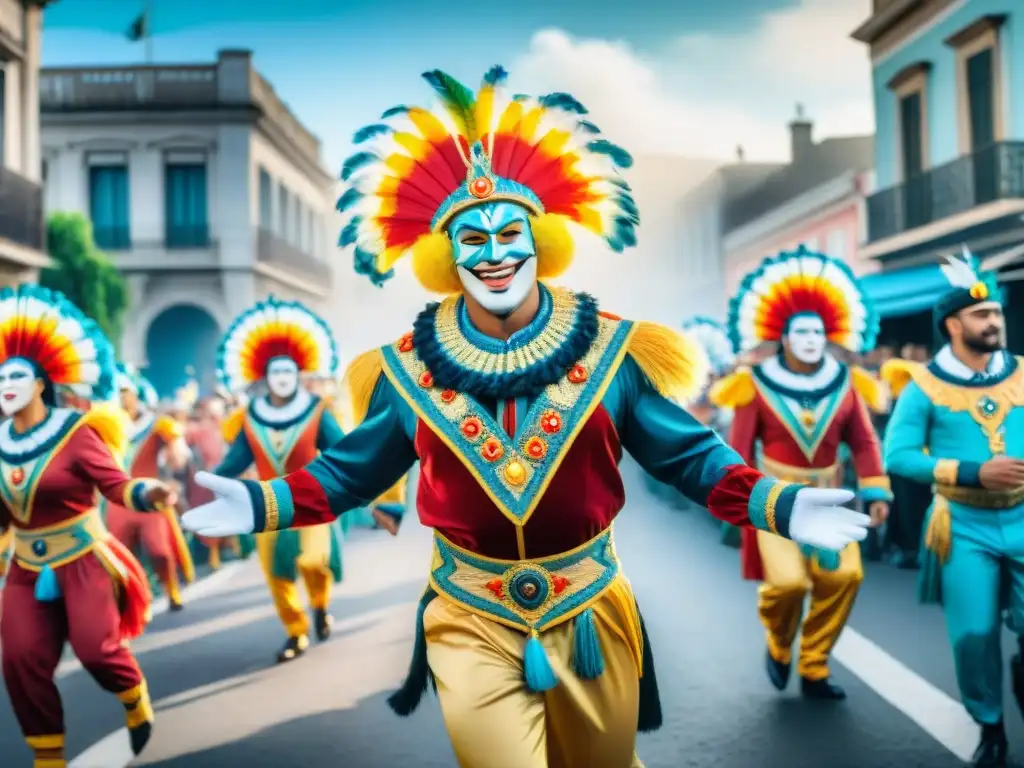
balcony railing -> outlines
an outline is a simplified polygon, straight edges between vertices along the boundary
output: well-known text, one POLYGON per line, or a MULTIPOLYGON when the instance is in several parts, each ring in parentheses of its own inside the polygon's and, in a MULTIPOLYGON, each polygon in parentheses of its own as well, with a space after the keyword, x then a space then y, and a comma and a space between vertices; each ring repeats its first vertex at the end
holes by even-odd
POLYGON ((94 244, 102 251, 121 251, 130 249, 132 246, 130 229, 128 225, 118 226, 98 226, 94 225, 93 230, 94 244))
POLYGON ((869 241, 873 242, 968 211, 980 205, 1007 199, 1024 199, 1024 142, 1014 141, 993 144, 911 178, 902 184, 879 191, 867 199, 869 241))
POLYGON ((0 166, 0 236, 15 243, 40 251, 45 251, 45 225, 42 187, 14 172, 0 166))
POLYGON ((268 230, 257 228, 257 261, 290 272, 298 272, 324 286, 329 286, 333 278, 332 270, 326 263, 303 251, 268 230))
POLYGON ((165 233, 165 245, 167 249, 177 249, 204 248, 210 245, 209 228, 207 224, 191 225, 176 225, 168 224, 165 233))

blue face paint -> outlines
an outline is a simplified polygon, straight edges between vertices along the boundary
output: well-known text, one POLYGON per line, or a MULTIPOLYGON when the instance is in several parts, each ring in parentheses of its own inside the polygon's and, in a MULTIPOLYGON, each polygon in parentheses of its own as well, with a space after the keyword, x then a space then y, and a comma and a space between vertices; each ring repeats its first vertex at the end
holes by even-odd
POLYGON ((448 230, 451 236, 456 264, 464 269, 471 270, 482 265, 494 265, 524 261, 536 255, 534 240, 530 228, 528 211, 520 205, 509 202, 497 202, 475 206, 464 211, 453 218, 448 230))

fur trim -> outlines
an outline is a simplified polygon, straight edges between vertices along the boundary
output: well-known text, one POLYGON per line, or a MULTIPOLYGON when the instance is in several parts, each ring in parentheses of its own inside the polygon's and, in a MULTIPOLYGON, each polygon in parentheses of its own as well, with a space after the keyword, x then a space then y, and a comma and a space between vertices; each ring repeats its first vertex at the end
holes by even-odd
POLYGON ((97 402, 92 404, 91 408, 82 415, 82 422, 94 430, 118 461, 123 462, 127 452, 132 425, 130 417, 120 406, 109 402, 97 402))
POLYGON ((716 382, 711 388, 708 394, 709 401, 716 407, 734 409, 748 405, 755 399, 757 390, 755 386, 751 369, 745 366, 738 368, 732 373, 716 382))
POLYGON ((184 428, 179 422, 169 416, 161 416, 156 419, 153 428, 154 433, 165 442, 168 443, 184 436, 184 428))
POLYGON ((883 364, 880 371, 880 378, 888 387, 893 397, 898 397, 907 384, 913 379, 916 373, 925 369, 921 363, 900 359, 891 359, 883 364))
POLYGON ((349 366, 344 377, 344 385, 348 389, 350 400, 350 415, 353 428, 363 421, 369 409, 370 403, 377 384, 383 372, 383 363, 380 349, 373 349, 358 356, 349 366))
POLYGON ((412 268, 417 279, 425 289, 433 293, 448 295, 462 292, 462 285, 456 269, 451 241, 445 233, 434 233, 418 240, 412 249, 412 268))
POLYGON ((245 421, 247 410, 245 407, 234 409, 222 422, 221 427, 221 434, 225 441, 229 444, 233 443, 242 430, 245 421))
POLYGON ((887 388, 883 382, 866 370, 857 366, 850 366, 851 382, 855 390, 864 400, 869 409, 879 414, 887 412, 890 404, 887 388))
POLYGON ((536 248, 537 268, 538 278, 551 279, 562 275, 572 263, 575 247, 573 237, 568 226, 568 219, 564 216, 556 214, 542 214, 542 215, 530 217, 530 225, 536 248))
POLYGON ((635 323, 628 345, 628 352, 644 373, 655 389, 663 396, 685 405, 698 397, 706 385, 710 367, 706 355, 700 345, 688 336, 662 325, 643 321, 635 323))

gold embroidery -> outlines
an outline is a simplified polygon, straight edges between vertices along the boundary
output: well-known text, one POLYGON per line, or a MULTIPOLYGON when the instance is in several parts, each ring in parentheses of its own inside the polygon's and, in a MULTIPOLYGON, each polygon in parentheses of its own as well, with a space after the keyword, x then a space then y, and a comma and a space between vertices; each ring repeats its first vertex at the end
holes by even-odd
POLYGON ((263 496, 265 512, 265 520, 264 533, 277 531, 279 523, 279 510, 275 494, 268 481, 261 481, 259 484, 263 496))
POLYGON ((941 485, 952 486, 956 485, 960 461, 952 459, 938 459, 933 472, 933 477, 936 483, 941 485))
POLYGON ((889 477, 885 476, 879 476, 875 477, 866 477, 858 479, 858 486, 862 489, 872 488, 891 492, 891 482, 889 477))
POLYGON ((936 489, 936 493, 954 502, 979 509, 996 510, 1012 509, 1024 502, 1024 489, 1019 489, 1008 491, 995 491, 982 488, 970 488, 941 484, 936 489))
POLYGON ((16 528, 14 532, 14 554, 20 566, 30 571, 37 572, 47 565, 55 568, 73 561, 90 552, 108 536, 107 529, 96 509, 91 509, 73 518, 53 525, 35 529, 16 528))
POLYGON ((796 483, 821 488, 833 487, 839 470, 839 463, 824 467, 814 468, 798 467, 774 460, 766 456, 762 456, 759 461, 759 468, 766 474, 779 480, 789 483, 796 483))
POLYGON ((783 483, 778 483, 773 486, 769 492, 765 507, 765 520, 769 530, 773 533, 778 533, 776 522, 776 506, 783 490, 788 485, 783 483))

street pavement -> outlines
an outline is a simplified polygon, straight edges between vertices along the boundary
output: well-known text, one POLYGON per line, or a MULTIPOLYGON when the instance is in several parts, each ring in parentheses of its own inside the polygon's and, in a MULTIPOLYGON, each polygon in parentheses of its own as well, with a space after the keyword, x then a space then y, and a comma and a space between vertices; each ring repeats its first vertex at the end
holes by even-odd
MULTIPOLYGON (((871 563, 849 628, 836 651, 833 674, 850 694, 843 704, 802 701, 795 687, 780 695, 768 685, 763 669, 763 635, 754 609, 755 585, 739 579, 738 552, 718 545, 718 528, 703 511, 678 511, 651 497, 629 469, 630 502, 616 523, 617 548, 638 596, 654 648, 666 722, 659 732, 639 737, 638 752, 649 768, 949 768, 959 766, 974 746, 976 731, 959 706, 941 611, 915 604, 914 574, 871 563)), ((283 637, 254 560, 219 576, 182 613, 158 615, 146 636, 134 644, 156 702, 157 728, 149 748, 133 765, 173 768, 343 766, 347 768, 455 767, 435 697, 429 694, 413 717, 400 720, 386 706, 385 699, 403 677, 409 660, 416 603, 424 585, 429 556, 429 532, 409 518, 396 539, 377 531, 356 531, 346 544, 345 579, 334 599, 335 637, 289 665, 272 664, 283 637)), ((71 768, 121 768, 129 762, 120 706, 73 663, 63 665, 60 687, 65 699, 71 768)), ((0 706, 0 765, 9 768, 32 765, 6 700, 0 706)), ((1024 726, 1008 691, 1007 722, 1012 746, 1024 760, 1024 726)))

